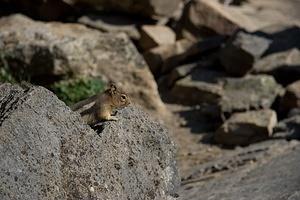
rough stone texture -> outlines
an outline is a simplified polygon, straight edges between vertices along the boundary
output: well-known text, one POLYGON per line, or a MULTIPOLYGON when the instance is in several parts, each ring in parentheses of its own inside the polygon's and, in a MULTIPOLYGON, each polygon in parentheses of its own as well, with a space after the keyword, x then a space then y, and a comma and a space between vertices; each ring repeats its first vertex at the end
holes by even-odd
POLYGON ((300 161, 299 155, 300 151, 300 145, 296 142, 280 142, 275 140, 263 142, 265 144, 256 144, 262 146, 259 148, 250 148, 248 152, 243 149, 229 161, 229 165, 224 165, 224 161, 221 157, 221 162, 217 164, 213 163, 212 167, 212 171, 217 171, 215 178, 203 181, 200 180, 197 185, 187 184, 180 194, 181 199, 186 200, 253 200, 298 200, 300 196, 299 191, 300 184, 298 180, 300 179, 299 169, 300 161), (238 171, 233 169, 235 164, 237 166, 246 165, 242 163, 248 163, 248 165, 238 171), (224 171, 227 169, 228 173, 222 176, 218 176, 218 170, 222 170, 222 166, 224 171), (263 162, 257 162, 258 158, 254 155, 260 153, 260 151, 263 162), (271 158, 267 159, 266 155, 274 154, 271 158), (235 162, 235 157, 240 157, 241 159, 235 162), (276 145, 272 145, 272 143, 279 143, 276 145))
POLYGON ((174 44, 176 40, 176 36, 172 29, 169 28, 169 27, 161 25, 143 25, 141 28, 141 38, 139 42, 140 46, 145 50, 148 50, 155 47, 165 45, 170 45, 174 44))
POLYGON ((241 28, 250 31, 255 31, 261 28, 274 24, 283 23, 281 24, 293 23, 300 24, 299 19, 299 12, 298 12, 300 5, 298 1, 290 0, 286 1, 270 0, 249 0, 241 6, 228 6, 224 5, 217 0, 192 0, 186 7, 179 25, 179 30, 183 36, 191 39, 200 38, 208 34, 213 34, 212 32, 229 35, 233 34, 237 29, 241 28))
POLYGON ((173 66, 178 64, 178 60, 174 61, 174 57, 184 54, 188 49, 192 47, 193 43, 187 40, 183 39, 183 40, 176 41, 174 44, 159 46, 155 48, 153 48, 147 51, 143 54, 145 59, 149 66, 153 74, 157 75, 161 73, 162 71, 166 71, 163 69, 167 67, 169 68, 169 66, 168 66, 170 62, 174 65, 173 66))
POLYGON ((138 19, 134 19, 129 17, 129 16, 124 15, 110 14, 99 14, 97 15, 89 15, 83 16, 78 19, 78 22, 86 25, 90 27, 95 28, 103 32, 114 33, 118 33, 122 32, 127 34, 131 39, 135 40, 139 40, 140 38, 140 34, 137 27, 142 24, 142 21, 138 19))
POLYGON ((79 115, 73 112, 62 102, 49 91, 41 87, 29 87, 25 89, 7 84, 1 84, 0 89, 0 150, 1 161, 0 168, 0 199, 6 200, 11 199, 109 199, 172 199, 179 182, 174 155, 174 145, 167 135, 167 131, 159 124, 151 120, 147 115, 137 108, 129 107, 118 112, 119 122, 106 122, 99 127, 97 133, 84 124, 79 115))
POLYGON ((176 81, 187 76, 188 75, 200 65, 197 63, 191 63, 189 64, 188 64, 177 67, 173 70, 171 72, 168 77, 168 86, 172 86, 176 81))
POLYGON ((288 86, 287 87, 284 95, 281 101, 281 105, 280 107, 283 111, 287 112, 291 110, 296 108, 300 108, 300 80, 293 83, 288 86))
POLYGON ((203 40, 195 42, 184 39, 178 41, 173 45, 167 45, 155 48, 152 49, 145 53, 144 56, 151 69, 157 73, 159 72, 164 74, 170 72, 176 67, 180 65, 190 58, 198 56, 200 57, 214 50, 218 50, 226 38, 218 35, 217 37, 213 37, 203 40))
POLYGON ((277 122, 277 117, 275 112, 271 110, 260 110, 258 111, 251 111, 243 113, 237 113, 232 115, 216 132, 214 136, 214 139, 217 143, 227 145, 247 145, 261 140, 266 139, 271 136, 273 132, 273 128, 274 128, 277 122))
POLYGON ((99 7, 105 10, 110 11, 119 11, 128 13, 133 14, 137 14, 142 16, 153 17, 151 18, 164 17, 170 17, 176 12, 180 5, 181 1, 179 0, 139 0, 140 1, 132 0, 121 0, 123 1, 115 0, 69 0, 68 2, 76 3, 85 4, 97 9, 97 7, 99 7))
POLYGON ((223 92, 222 86, 217 83, 219 79, 225 76, 222 72, 212 70, 203 68, 199 68, 194 70, 191 74, 184 78, 176 82, 171 90, 171 95, 177 100, 181 103, 187 105, 195 105, 203 103, 216 104, 222 98, 223 92))
POLYGON ((249 72, 252 68, 256 60, 260 58, 267 50, 272 41, 264 37, 258 36, 252 33, 248 33, 244 31, 240 31, 236 33, 222 50, 220 56, 221 63, 225 68, 227 72, 233 75, 242 76, 249 72))
POLYGON ((0 34, 0 52, 6 59, 8 64, 11 68, 19 73, 23 71, 34 79, 39 79, 36 82, 47 80, 52 76, 60 76, 72 74, 76 76, 99 76, 105 79, 111 80, 117 83, 121 83, 125 91, 127 91, 135 102, 149 109, 164 112, 165 108, 159 96, 155 81, 145 62, 129 39, 125 34, 114 35, 110 34, 104 34, 81 25, 56 23, 45 23, 33 21, 25 16, 19 15, 13 15, 0 19, 0 29, 2 30, 0 34))
POLYGON ((223 112, 245 111, 254 108, 254 109, 263 108, 270 108, 273 103, 278 95, 282 95, 283 91, 282 87, 278 84, 276 82, 272 76, 264 75, 260 75, 254 76, 250 75, 242 78, 228 78, 224 79, 224 94, 220 103, 221 108, 223 112))
POLYGON ((271 54, 267 56, 262 58, 256 62, 253 69, 253 73, 257 74, 262 73, 273 75, 279 83, 285 84, 285 85, 295 81, 299 80, 300 74, 300 53, 299 49, 295 48, 289 50, 281 52, 271 54))

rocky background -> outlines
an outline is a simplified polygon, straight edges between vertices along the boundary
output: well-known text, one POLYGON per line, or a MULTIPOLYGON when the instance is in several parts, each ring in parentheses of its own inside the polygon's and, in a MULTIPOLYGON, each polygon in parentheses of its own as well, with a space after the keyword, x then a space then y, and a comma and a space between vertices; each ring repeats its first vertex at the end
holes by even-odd
POLYGON ((0 191, 1 199, 29 199, 28 192, 36 198, 104 199, 229 199, 267 200, 272 199, 300 199, 299 178, 300 99, 300 2, 296 0, 143 0, 137 1, 97 0, 0 0, 0 81, 12 83, 0 85, 0 122, 2 158, 0 169, 1 186, 0 191), (79 116, 70 111, 60 100, 69 105, 103 90, 110 80, 120 85, 132 98, 133 106, 117 113, 125 119, 119 123, 108 122, 102 127, 96 127, 94 131, 80 122, 79 116), (44 87, 24 85, 24 81, 44 87), (150 118, 159 121, 163 126, 159 125, 150 118), (46 163, 50 163, 51 169, 46 168, 46 163), (33 135, 39 135, 40 139, 34 139, 33 135), (175 147, 172 141, 176 143, 177 151, 175 156, 175 147), (25 147, 31 143, 35 148, 25 147), (46 143, 49 149, 42 148, 46 143), (59 100, 48 89, 55 93, 59 100), (177 174, 176 161, 179 169, 177 174), (17 83, 23 83, 21 88, 17 83))

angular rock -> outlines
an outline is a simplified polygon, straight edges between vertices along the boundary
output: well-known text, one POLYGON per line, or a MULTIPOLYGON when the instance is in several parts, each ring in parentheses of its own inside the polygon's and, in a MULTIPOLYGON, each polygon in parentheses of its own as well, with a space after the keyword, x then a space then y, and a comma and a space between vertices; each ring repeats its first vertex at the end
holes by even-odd
POLYGON ((293 83, 288 86, 287 87, 284 95, 282 99, 281 100, 280 108, 283 112, 287 112, 293 109, 297 109, 298 107, 300 110, 300 80, 293 83))
POLYGON ((217 36, 194 42, 184 39, 180 40, 175 43, 175 45, 171 45, 159 47, 152 49, 144 54, 144 56, 150 67, 155 70, 164 74, 169 72, 173 70, 177 66, 185 62, 188 58, 199 56, 199 57, 203 56, 207 53, 210 53, 211 51, 218 50, 226 38, 222 36, 217 36))
MULTIPOLYGON (((176 56, 178 56, 184 54, 193 44, 193 43, 187 40, 180 40, 173 43, 175 44, 159 46, 155 48, 153 48, 145 52, 143 55, 153 74, 158 75, 162 72, 163 68, 166 64, 170 60, 176 56)), ((178 61, 173 61, 174 65, 178 64, 178 61)))
POLYGON ((236 111, 245 111, 251 109, 266 108, 270 108, 273 103, 278 95, 282 95, 283 91, 282 87, 278 84, 276 82, 272 76, 264 75, 258 75, 256 76, 250 75, 243 78, 227 78, 223 80, 224 94, 220 102, 221 110, 226 113, 230 113, 236 111))
POLYGON ((188 75, 200 65, 197 63, 191 63, 189 64, 183 65, 175 68, 170 74, 168 78, 168 86, 172 86, 176 81, 182 78, 183 78, 188 75))
POLYGON ((120 110, 117 114, 119 121, 115 122, 106 122, 94 131, 88 126, 84 124, 79 115, 73 112, 52 93, 41 87, 28 87, 24 89, 20 87, 2 83, 0 87, 0 147, 1 151, 0 176, 1 187, 0 198, 4 200, 13 199, 106 199, 110 200, 121 199, 172 199, 179 183, 175 160, 175 150, 173 142, 167 136, 167 130, 157 123, 152 121, 147 115, 137 108, 131 107, 120 110))
POLYGON ((176 82, 170 92, 173 98, 180 102, 181 104, 190 105, 197 105, 203 103, 214 104, 218 103, 221 98, 223 94, 223 90, 221 85, 217 83, 219 79, 225 76, 222 72, 212 70, 203 68, 198 68, 191 73, 191 74, 184 78, 176 82))
POLYGON ((78 22, 86 25, 90 27, 95 28, 103 32, 114 33, 120 33, 122 32, 127 34, 131 39, 136 40, 136 41, 140 39, 140 34, 137 27, 143 23, 141 20, 134 19, 129 17, 125 15, 111 14, 99 14, 97 15, 89 15, 83 16, 78 19, 78 22))
POLYGON ((132 43, 125 34, 111 35, 113 34, 104 34, 92 29, 87 28, 83 25, 54 23, 47 23, 37 22, 21 15, 13 15, 0 19, 0 52, 4 57, 9 66, 16 72, 23 72, 36 82, 40 84, 52 77, 57 77, 73 75, 76 76, 99 76, 106 80, 111 80, 117 83, 122 83, 124 90, 128 91, 134 101, 148 109, 164 112, 165 108, 161 100, 157 90, 157 86, 154 79, 145 62, 132 43))
POLYGON ((259 36, 252 33, 248 33, 244 31, 240 31, 236 33, 222 50, 220 56, 221 63, 225 68, 228 73, 238 76, 242 76, 248 73, 252 68, 256 60, 257 60, 267 51, 272 41, 264 37, 259 36))
POLYGON ((237 113, 232 115, 217 131, 214 136, 214 139, 217 143, 227 145, 246 145, 266 139, 270 137, 273 133, 273 129, 277 123, 277 117, 275 112, 271 110, 260 110, 258 111, 251 111, 243 113, 237 113))
POLYGON ((148 50, 155 47, 165 45, 170 45, 174 44, 176 40, 176 36, 173 30, 170 28, 166 26, 160 25, 145 25, 141 27, 141 38, 139 42, 140 46, 145 50, 148 50))
POLYGON ((251 32, 270 25, 280 23, 284 24, 291 23, 295 23, 300 24, 298 11, 299 3, 293 0, 283 1, 274 0, 248 1, 240 7, 238 6, 228 6, 224 5, 218 0, 193 0, 188 3, 185 9, 183 16, 179 24, 179 31, 183 37, 193 39, 198 39, 204 36, 211 35, 216 33, 224 35, 232 35, 237 30, 241 28, 251 32))
POLYGON ((281 52, 271 54, 267 56, 262 58, 256 62, 253 69, 253 73, 257 74, 261 73, 273 75, 279 83, 286 85, 298 80, 299 80, 300 74, 300 53, 299 49, 295 48, 293 48, 293 49, 281 52))

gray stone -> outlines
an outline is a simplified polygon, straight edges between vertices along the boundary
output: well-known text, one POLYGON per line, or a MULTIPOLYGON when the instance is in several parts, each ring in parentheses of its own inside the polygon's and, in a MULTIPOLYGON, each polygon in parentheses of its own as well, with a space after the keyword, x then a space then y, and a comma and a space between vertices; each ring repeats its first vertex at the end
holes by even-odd
POLYGON ((271 40, 264 37, 259 36, 252 33, 248 33, 244 31, 240 31, 235 34, 222 50, 220 54, 221 63, 225 68, 228 73, 238 76, 242 76, 248 73, 252 69, 254 64, 267 50, 271 44, 271 40))
POLYGON ((220 103, 221 108, 223 112, 230 113, 236 111, 243 111, 252 109, 265 108, 270 108, 273 103, 278 95, 282 95, 284 91, 282 87, 278 84, 276 82, 272 76, 264 75, 258 75, 256 76, 251 75, 241 78, 227 78, 223 80, 224 94, 220 103))
POLYGON ((273 129, 277 123, 277 117, 275 112, 271 110, 260 110, 258 111, 251 111, 243 113, 237 113, 232 115, 216 132, 214 136, 214 139, 217 143, 227 145, 247 145, 259 141, 269 138, 273 133, 273 129))
POLYGON ((12 70, 19 73, 23 72, 34 80, 39 84, 43 84, 43 80, 65 76, 89 76, 100 77, 104 80, 110 80, 121 84, 135 102, 150 110, 160 111, 165 112, 165 107, 161 100, 157 90, 157 86, 153 77, 144 60, 128 37, 124 34, 112 35, 114 34, 105 34, 93 29, 86 28, 85 26, 76 24, 50 23, 46 23, 34 21, 22 15, 13 15, 0 19, 0 52, 4 57, 12 70))
POLYGON ((103 32, 114 33, 118 33, 122 32, 127 34, 131 39, 135 40, 139 40, 140 38, 140 34, 138 30, 138 26, 142 24, 141 20, 134 19, 129 17, 125 15, 109 14, 100 14, 96 15, 89 15, 83 16, 78 19, 78 22, 86 25, 90 27, 95 28, 103 32))
POLYGON ((214 104, 218 103, 221 98, 223 94, 223 90, 221 85, 217 83, 219 79, 225 76, 222 72, 217 71, 203 68, 198 68, 191 73, 191 74, 184 78, 177 81, 174 85, 170 92, 173 97, 178 101, 183 104, 190 105, 195 105, 203 103, 214 104))
POLYGON ((128 107, 117 112, 118 122, 106 122, 93 130, 81 120, 79 114, 73 112, 51 92, 41 87, 29 87, 23 88, 8 84, 1 84, 0 89, 0 150, 1 161, 0 166, 0 199, 6 200, 11 199, 105 199, 113 200, 118 199, 173 199, 179 182, 175 160, 175 150, 173 142, 169 139, 167 130, 158 123, 152 121, 148 115, 134 107, 128 107))
POLYGON ((295 48, 289 50, 276 53, 273 53, 258 60, 255 64, 253 69, 253 73, 257 74, 261 74, 261 73, 273 75, 279 83, 281 83, 285 85, 293 82, 299 80, 300 74, 300 53, 299 49, 295 48))

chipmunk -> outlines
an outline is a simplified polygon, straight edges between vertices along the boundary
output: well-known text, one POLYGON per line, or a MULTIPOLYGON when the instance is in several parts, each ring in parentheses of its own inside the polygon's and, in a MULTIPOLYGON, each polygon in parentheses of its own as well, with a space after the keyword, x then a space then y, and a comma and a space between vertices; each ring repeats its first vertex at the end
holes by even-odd
POLYGON ((80 113, 83 119, 86 123, 90 125, 94 125, 100 121, 109 121, 107 120, 117 121, 118 119, 114 116, 112 116, 113 111, 118 108, 123 108, 129 105, 130 104, 130 100, 127 94, 124 93, 118 89, 117 88, 115 84, 110 84, 110 87, 102 93, 97 95, 95 95, 85 100, 79 102, 70 107, 72 108, 71 109, 80 113))

